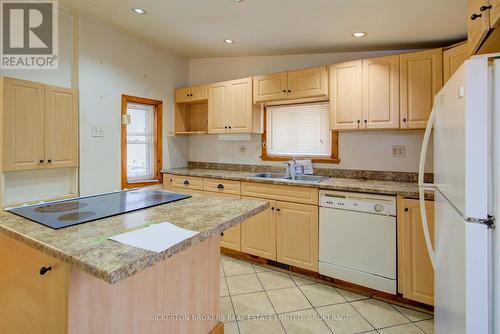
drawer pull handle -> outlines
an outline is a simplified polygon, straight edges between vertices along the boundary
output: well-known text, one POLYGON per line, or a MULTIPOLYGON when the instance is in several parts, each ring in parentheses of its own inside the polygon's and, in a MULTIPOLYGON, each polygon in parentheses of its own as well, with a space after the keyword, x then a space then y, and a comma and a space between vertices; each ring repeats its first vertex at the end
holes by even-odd
POLYGON ((271 210, 274 211, 276 209, 273 207, 271 207, 271 210))
POLYGON ((478 18, 482 17, 482 14, 472 14, 471 19, 473 21, 477 19, 478 18))
POLYGON ((184 183, 184 185, 189 185, 190 184, 188 180, 185 180, 184 183))
POLYGON ((492 5, 484 5, 480 7, 480 11, 482 12, 487 11, 487 10, 492 8, 492 5))
POLYGON ((224 189, 224 185, 222 184, 218 184, 217 188, 220 189, 224 189))
POLYGON ((221 231, 220 236, 224 236, 224 232, 222 232, 221 231))
POLYGON ((410 210, 408 208, 404 208, 404 211, 407 212, 410 210))
POLYGON ((50 266, 48 267, 41 267, 40 272, 39 270, 40 275, 45 275, 47 272, 52 270, 52 267, 50 266))

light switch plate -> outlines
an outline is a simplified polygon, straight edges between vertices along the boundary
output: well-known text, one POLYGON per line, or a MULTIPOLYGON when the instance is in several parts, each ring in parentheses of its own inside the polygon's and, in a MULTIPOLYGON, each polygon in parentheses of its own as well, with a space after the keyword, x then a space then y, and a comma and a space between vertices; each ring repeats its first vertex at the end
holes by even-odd
POLYGON ((104 132, 102 127, 92 127, 92 137, 104 137, 104 132))
POLYGON ((405 158, 405 145, 393 145, 392 148, 392 157, 395 158, 405 158))

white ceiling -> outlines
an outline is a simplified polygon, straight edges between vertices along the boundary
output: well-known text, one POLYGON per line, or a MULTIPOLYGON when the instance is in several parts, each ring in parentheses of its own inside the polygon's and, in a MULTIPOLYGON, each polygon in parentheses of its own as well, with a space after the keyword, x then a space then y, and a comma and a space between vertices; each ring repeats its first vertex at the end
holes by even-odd
POLYGON ((115 25, 133 34, 191 58, 229 56, 287 54, 414 48, 440 45, 466 38, 466 0, 243 0, 238 3, 231 0, 59 0, 60 6, 80 11, 115 25), (146 15, 136 15, 131 10, 132 6, 146 9, 146 15), (352 32, 363 31, 369 34, 360 40, 352 37, 352 32), (234 40, 234 44, 230 45, 223 42, 226 38, 234 40))

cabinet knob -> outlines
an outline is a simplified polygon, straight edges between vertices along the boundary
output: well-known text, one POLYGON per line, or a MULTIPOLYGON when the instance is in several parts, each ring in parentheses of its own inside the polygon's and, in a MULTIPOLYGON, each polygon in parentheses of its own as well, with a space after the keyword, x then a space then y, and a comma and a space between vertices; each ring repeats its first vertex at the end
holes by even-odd
POLYGON ((220 236, 224 236, 224 232, 222 232, 221 231, 220 236))
POLYGON ((492 8, 492 5, 484 5, 480 7, 480 11, 483 12, 492 8))
POLYGON ((52 163, 52 159, 48 159, 47 161, 48 163, 52 163))
POLYGON ((406 122, 408 120, 405 118, 403 118, 403 122, 406 122))
POLYGON ((280 208, 275 209, 279 212, 280 210, 280 208))
POLYGON ((291 90, 288 90, 288 93, 291 93, 291 90))
POLYGON ((360 122, 359 118, 357 121, 358 125, 360 122))
POLYGON ((404 211, 407 212, 410 210, 408 208, 404 208, 404 211))
POLYGON ((41 267, 40 272, 39 270, 40 275, 45 275, 47 272, 52 270, 52 267, 50 266, 48 267, 41 267))
POLYGON ((42 159, 38 161, 40 162, 38 163, 43 163, 45 161, 42 159))
POLYGON ((222 184, 218 184, 217 188, 220 189, 224 189, 224 185, 222 184))
POLYGON ((231 126, 228 126, 229 129, 231 129, 231 126))
POLYGON ((288 92, 284 89, 283 92, 284 93, 288 92))
POLYGON ((189 185, 190 184, 188 180, 185 180, 184 183, 184 185, 189 185))
POLYGON ((364 121, 365 125, 367 122, 366 118, 364 121))
POLYGON ((274 211, 276 209, 273 207, 271 207, 271 210, 274 211))
POLYGON ((229 127, 225 126, 224 128, 227 129, 229 127))
POLYGON ((478 18, 482 17, 482 14, 475 14, 475 13, 471 15, 471 20, 473 21, 477 19, 478 18))

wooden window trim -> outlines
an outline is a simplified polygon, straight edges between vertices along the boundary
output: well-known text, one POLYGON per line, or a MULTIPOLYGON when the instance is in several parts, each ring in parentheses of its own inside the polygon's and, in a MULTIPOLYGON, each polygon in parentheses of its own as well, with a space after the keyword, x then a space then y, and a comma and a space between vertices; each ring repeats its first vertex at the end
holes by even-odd
MULTIPOLYGON (((329 158, 321 157, 310 157, 308 156, 304 157, 298 156, 299 155, 293 157, 297 158, 304 158, 311 159, 313 163, 322 163, 339 164, 340 162, 338 148, 338 131, 331 130, 331 155, 329 158)), ((261 138, 262 138, 261 153, 261 159, 264 161, 287 161, 292 159, 292 156, 275 156, 267 154, 266 138, 267 124, 267 111, 264 107, 263 116, 263 132, 261 138)))
POLYGON ((161 184, 163 180, 163 174, 161 173, 162 165, 162 101, 151 99, 127 95, 122 95, 121 100, 121 117, 120 121, 121 125, 121 182, 122 188, 132 188, 149 186, 159 184, 161 184), (146 104, 155 106, 154 140, 156 151, 156 157, 157 161, 156 166, 156 180, 152 181, 142 181, 129 183, 127 179, 127 146, 126 144, 127 126, 122 123, 123 116, 127 114, 127 102, 146 104))

